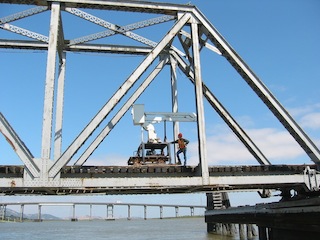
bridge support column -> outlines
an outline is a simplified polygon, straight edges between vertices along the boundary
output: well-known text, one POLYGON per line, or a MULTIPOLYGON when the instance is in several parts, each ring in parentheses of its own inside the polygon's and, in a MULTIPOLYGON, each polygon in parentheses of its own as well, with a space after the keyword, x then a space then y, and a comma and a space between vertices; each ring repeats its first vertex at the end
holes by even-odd
POLYGON ((190 216, 194 216, 194 207, 190 207, 190 216))
MULTIPOLYGON (((227 192, 214 192, 212 193, 208 193, 206 194, 207 198, 207 211, 210 210, 230 208, 230 203, 227 192)), ((223 223, 209 221, 205 221, 207 222, 207 231, 208 233, 212 233, 224 235, 234 236, 236 231, 236 226, 235 228, 234 224, 228 223, 229 224, 223 223)), ((240 225, 239 226, 239 235, 241 231, 242 232, 240 225)))
POLYGON ((24 204, 21 204, 20 211, 20 222, 23 222, 24 212, 24 204))
POLYGON ((114 220, 114 205, 112 204, 108 204, 107 207, 106 220, 114 220))
POLYGON ((0 212, 1 216, 2 221, 6 220, 5 219, 6 213, 6 205, 2 205, 0 206, 1 214, 0 212))
POLYGON ((259 240, 267 240, 268 238, 267 232, 267 228, 266 227, 258 226, 258 230, 259 240))
POLYGON ((131 220, 131 207, 132 206, 128 205, 128 215, 127 219, 130 220, 131 220))
POLYGON ((163 206, 160 206, 160 219, 163 219, 163 206))
POLYGON ((42 208, 42 206, 40 205, 38 205, 38 219, 35 221, 41 222, 42 220, 41 212, 42 208))
POLYGON ((75 204, 72 205, 73 211, 73 215, 71 219, 71 221, 78 221, 78 219, 76 217, 75 208, 75 204))
POLYGON ((144 205, 144 220, 147 220, 147 207, 148 206, 144 205))
POLYGON ((91 222, 92 218, 92 204, 90 204, 90 218, 89 216, 91 222))

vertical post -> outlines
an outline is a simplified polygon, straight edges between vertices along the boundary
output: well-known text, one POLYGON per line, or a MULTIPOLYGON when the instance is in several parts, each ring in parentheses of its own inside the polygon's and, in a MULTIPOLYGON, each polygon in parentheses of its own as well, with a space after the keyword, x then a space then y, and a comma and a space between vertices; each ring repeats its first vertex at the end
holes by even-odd
MULTIPOLYGON (((171 86, 172 104, 172 112, 178 112, 178 99, 177 80, 177 76, 176 71, 177 63, 175 59, 171 56, 170 57, 170 63, 171 69, 170 67, 171 73, 171 86)), ((179 132, 179 123, 174 121, 173 124, 173 133, 174 139, 176 138, 179 132)), ((177 163, 176 155, 175 153, 173 159, 174 159, 174 163, 177 163)), ((174 145, 174 153, 176 152, 176 145, 174 145)))
POLYGON ((112 219, 114 219, 114 205, 112 204, 108 204, 107 207, 107 211, 106 216, 107 214, 106 218, 107 220, 112 219))
POLYGON ((163 206, 160 206, 160 219, 163 219, 163 206))
POLYGON ((90 222, 92 219, 92 204, 90 204, 90 222))
POLYGON ((253 228, 252 224, 247 224, 247 239, 252 239, 253 237, 253 232, 252 228, 253 228))
POLYGON ((50 28, 48 50, 47 62, 46 77, 45 89, 44 100, 43 122, 42 137, 42 151, 41 155, 44 160, 50 159, 51 151, 51 141, 52 127, 52 123, 54 96, 54 90, 55 74, 56 62, 58 39, 58 35, 60 16, 60 4, 54 1, 51 5, 51 13, 50 28))
POLYGON ((73 215, 71 221, 77 221, 75 210, 75 204, 72 205, 73 209, 73 215))
POLYGON ((198 30, 198 25, 193 18, 191 25, 192 42, 193 56, 193 62, 195 81, 195 91, 196 99, 197 115, 197 119, 199 146, 199 162, 201 169, 203 185, 209 185, 209 178, 208 165, 206 155, 206 144, 205 125, 204 110, 203 99, 202 80, 201 73, 199 41, 198 30))
POLYGON ((41 214, 41 205, 38 205, 38 222, 41 222, 42 221, 41 214))
POLYGON ((259 240, 268 240, 267 229, 266 227, 258 226, 258 230, 259 240))
POLYGON ((57 90, 57 94, 56 115, 55 129, 54 150, 54 160, 56 160, 60 157, 61 153, 62 139, 62 129, 63 111, 64 91, 65 74, 66 62, 66 53, 64 52, 60 54, 62 54, 62 61, 60 62, 59 69, 58 85, 57 90))
POLYGON ((244 224, 239 224, 239 235, 240 239, 245 239, 246 237, 244 224))
POLYGON ((144 205, 144 220, 147 220, 147 207, 148 206, 144 205))
POLYGON ((2 205, 2 220, 4 221, 5 220, 6 212, 6 205, 2 205))
POLYGON ((130 220, 131 220, 131 207, 132 206, 128 205, 128 215, 127 219, 130 220))
POLYGON ((175 216, 176 218, 179 217, 179 207, 177 205, 175 208, 175 216))
MULTIPOLYGON (((207 210, 212 210, 214 209, 214 205, 213 194, 212 192, 210 193, 206 193, 207 204, 206 207, 207 205, 207 210)), ((217 223, 211 222, 207 222, 207 232, 210 233, 217 233, 218 229, 217 223)))
POLYGON ((20 211, 20 222, 23 222, 24 212, 24 204, 21 204, 20 211))
POLYGON ((194 216, 194 207, 190 207, 191 214, 190 212, 191 216, 194 216))

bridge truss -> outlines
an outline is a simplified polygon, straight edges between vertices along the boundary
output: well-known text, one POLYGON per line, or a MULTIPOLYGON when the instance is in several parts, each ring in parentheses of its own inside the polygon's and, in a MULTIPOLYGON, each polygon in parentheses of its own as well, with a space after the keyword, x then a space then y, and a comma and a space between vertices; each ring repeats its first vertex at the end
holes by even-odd
MULTIPOLYGON (((47 51, 47 62, 44 100, 41 157, 35 158, 2 113, 0 117, 0 130, 23 162, 23 167, 3 166, 0 173, 2 177, 0 181, 1 192, 10 194, 21 193, 61 194, 95 192, 117 193, 166 192, 191 192, 224 189, 230 190, 259 188, 266 189, 276 189, 290 187, 297 187, 309 191, 318 191, 320 178, 316 170, 320 162, 320 151, 263 83, 201 12, 195 6, 148 2, 130 1, 57 0, 57 1, 32 0, 24 1, 10 1, 0 0, 0 3, 9 3, 31 5, 30 9, 0 18, 0 31, 9 31, 29 38, 31 40, 16 40, 0 39, 0 48, 40 50, 47 51), (131 167, 101 167, 87 168, 84 164, 153 80, 168 64, 171 70, 172 98, 172 112, 178 112, 177 77, 177 69, 184 73, 193 85, 195 90, 195 102, 197 114, 197 122, 199 154, 199 165, 195 167, 140 167, 138 171, 131 167), (243 167, 235 174, 218 173, 208 166, 203 99, 205 98, 213 108, 258 162, 262 166, 271 166, 270 162, 249 136, 221 103, 202 79, 201 70, 201 52, 204 47, 226 59, 287 130, 315 164, 304 169, 297 173, 296 169, 289 171, 285 169, 277 169, 277 173, 265 171, 250 171, 242 177, 243 167), (62 121, 64 113, 64 87, 67 58, 67 52, 85 52, 115 54, 142 55, 144 59, 65 150, 62 149, 62 121), (104 28, 104 31, 72 39, 65 39, 62 11, 104 28), (97 9, 104 11, 115 11, 125 13, 155 14, 157 17, 122 26, 110 22, 89 12, 97 9), (47 36, 14 25, 14 21, 28 18, 46 11, 50 12, 50 28, 47 36), (158 42, 153 41, 134 32, 154 25, 170 23, 170 27, 158 42), (116 35, 121 35, 137 43, 136 45, 122 45, 100 44, 93 42, 116 35), (101 124, 105 126, 89 144, 88 148, 82 149, 101 124), (145 78, 133 94, 127 96, 133 87, 141 78, 145 78), (69 163, 80 149, 82 153, 73 166, 69 163), (116 105, 120 110, 105 124, 105 119, 110 116, 116 105), (123 103, 125 95, 128 99, 123 103), (148 71, 148 76, 143 75, 148 71), (59 67, 56 73, 57 63, 59 67)), ((174 126, 175 136, 180 131, 177 122, 174 126)))

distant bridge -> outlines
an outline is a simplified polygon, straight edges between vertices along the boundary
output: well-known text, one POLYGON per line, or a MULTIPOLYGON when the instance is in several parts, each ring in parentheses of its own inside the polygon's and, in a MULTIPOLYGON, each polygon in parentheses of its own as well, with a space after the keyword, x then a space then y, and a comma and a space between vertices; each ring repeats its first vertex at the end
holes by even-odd
POLYGON ((175 213, 175 217, 179 217, 179 209, 184 208, 190 209, 190 216, 195 216, 194 213, 195 209, 202 209, 204 214, 205 206, 198 205, 164 204, 158 204, 136 203, 100 202, 4 202, 0 204, 0 219, 5 220, 7 217, 6 213, 7 207, 14 206, 20 206, 20 222, 24 221, 24 212, 25 206, 38 206, 38 219, 35 221, 42 221, 42 211, 44 207, 53 207, 57 208, 62 207, 72 207, 72 212, 71 221, 77 221, 76 206, 89 206, 89 220, 94 219, 92 214, 93 210, 93 206, 106 206, 106 220, 115 220, 114 206, 123 206, 127 207, 127 219, 129 220, 132 218, 131 213, 131 207, 143 207, 143 214, 145 221, 147 218, 147 209, 150 207, 155 208, 153 207, 159 208, 159 218, 162 219, 164 218, 163 212, 164 208, 174 208, 175 213))

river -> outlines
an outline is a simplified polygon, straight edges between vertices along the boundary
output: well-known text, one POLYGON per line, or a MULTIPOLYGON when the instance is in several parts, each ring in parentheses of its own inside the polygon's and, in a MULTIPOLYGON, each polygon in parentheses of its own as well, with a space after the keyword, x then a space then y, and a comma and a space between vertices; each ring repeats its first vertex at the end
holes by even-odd
POLYGON ((192 218, 180 218, 158 219, 150 219, 146 220, 140 219, 134 219, 130 220, 122 219, 111 220, 75 221, 54 221, 32 222, 0 222, 0 240, 49 240, 53 239, 64 240, 71 240, 75 239, 80 240, 98 240, 102 239, 123 240, 155 240, 159 239, 174 240, 186 239, 193 240, 206 240, 210 239, 219 240, 235 240, 240 238, 234 237, 221 236, 213 234, 208 234, 206 230, 206 224, 203 217, 194 217, 192 218))

